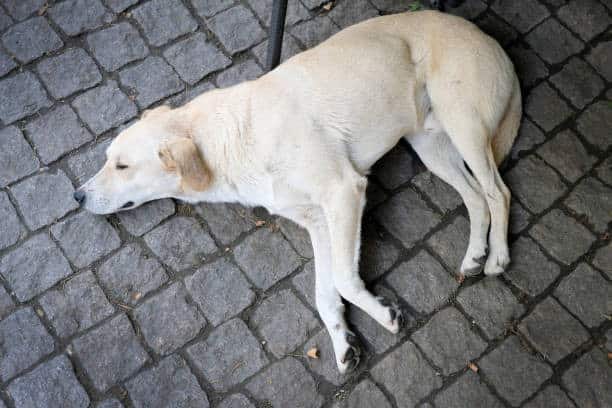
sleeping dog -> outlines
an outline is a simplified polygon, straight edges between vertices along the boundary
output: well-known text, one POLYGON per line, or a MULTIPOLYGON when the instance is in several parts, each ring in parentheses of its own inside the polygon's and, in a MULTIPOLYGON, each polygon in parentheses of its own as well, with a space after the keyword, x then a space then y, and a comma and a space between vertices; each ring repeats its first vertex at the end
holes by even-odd
POLYGON ((521 94, 513 65, 498 43, 466 20, 431 10, 375 18, 345 29, 314 48, 297 55, 261 78, 224 89, 208 91, 177 110, 164 106, 144 112, 140 120, 122 132, 109 146, 105 166, 90 180, 75 192, 75 198, 88 210, 101 215, 132 208, 151 200, 170 196, 188 202, 237 202, 250 206, 262 206, 303 226, 309 232, 314 250, 316 277, 316 302, 319 314, 330 334, 339 370, 345 373, 358 363, 358 348, 344 318, 344 299, 360 308, 392 333, 399 332, 402 316, 398 306, 367 291, 358 271, 361 224, 369 168, 403 137, 410 143, 428 169, 459 191, 470 217, 469 245, 459 270, 465 275, 502 273, 510 261, 507 240, 510 193, 496 168, 509 151, 517 133, 521 115, 521 94))

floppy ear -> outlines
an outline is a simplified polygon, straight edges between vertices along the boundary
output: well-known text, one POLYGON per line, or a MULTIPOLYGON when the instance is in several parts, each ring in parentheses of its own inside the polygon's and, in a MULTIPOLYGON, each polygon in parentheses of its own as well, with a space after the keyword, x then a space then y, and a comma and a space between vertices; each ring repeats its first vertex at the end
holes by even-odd
POLYGON ((175 171, 181 176, 181 184, 183 188, 195 191, 203 191, 207 188, 211 181, 211 175, 197 146, 191 138, 179 138, 164 144, 158 153, 160 159, 166 171, 175 171))

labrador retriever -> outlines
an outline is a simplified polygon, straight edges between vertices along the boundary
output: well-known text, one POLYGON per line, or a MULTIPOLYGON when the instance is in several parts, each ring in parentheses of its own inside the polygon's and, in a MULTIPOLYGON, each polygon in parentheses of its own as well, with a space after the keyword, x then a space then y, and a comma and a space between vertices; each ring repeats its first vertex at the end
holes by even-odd
POLYGON ((102 215, 132 208, 151 200, 172 196, 187 202, 237 202, 251 206, 262 206, 305 227, 310 235, 315 256, 316 302, 319 314, 330 334, 339 370, 343 373, 355 367, 359 360, 358 348, 344 318, 343 299, 359 307, 392 333, 399 332, 402 316, 398 306, 369 292, 360 278, 358 268, 361 223, 368 173, 372 165, 404 137, 431 171, 459 192, 468 210, 470 221, 469 244, 460 268, 464 275, 501 273, 510 261, 507 240, 510 193, 496 168, 509 151, 518 131, 521 114, 521 93, 513 65, 499 44, 466 20, 432 10, 376 17, 341 31, 319 45, 292 58, 260 79, 205 93, 178 109, 163 106, 144 112, 140 120, 122 132, 109 146, 105 166, 74 195, 86 210, 102 215))

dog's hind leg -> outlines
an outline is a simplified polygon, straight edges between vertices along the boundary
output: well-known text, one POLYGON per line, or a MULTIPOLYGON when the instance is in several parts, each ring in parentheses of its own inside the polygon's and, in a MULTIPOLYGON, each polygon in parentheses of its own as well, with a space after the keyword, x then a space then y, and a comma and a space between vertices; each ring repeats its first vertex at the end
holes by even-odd
POLYGON ((470 234, 468 247, 460 268, 461 273, 465 275, 474 275, 481 272, 486 259, 487 243, 487 238, 490 221, 490 215, 488 206, 478 183, 465 167, 463 160, 449 138, 432 116, 425 123, 426 131, 418 134, 407 136, 406 139, 417 153, 423 162, 431 172, 453 187, 461 196, 467 208, 470 221, 470 234))
POLYGON ((359 276, 358 267, 362 213, 365 203, 365 192, 367 184, 367 179, 356 173, 347 171, 343 176, 331 182, 325 196, 320 198, 330 234, 333 278, 335 287, 343 298, 357 306, 390 331, 394 333, 398 332, 403 321, 403 317, 399 308, 381 297, 376 297, 365 288, 365 284, 359 276))
POLYGON ((344 316, 344 306, 341 297, 334 284, 332 272, 331 247, 328 228, 324 220, 318 218, 304 223, 310 236, 314 254, 316 279, 315 290, 317 308, 320 316, 326 327, 331 338, 338 368, 341 373, 345 373, 355 368, 359 364, 360 350, 356 336, 348 328, 344 316))

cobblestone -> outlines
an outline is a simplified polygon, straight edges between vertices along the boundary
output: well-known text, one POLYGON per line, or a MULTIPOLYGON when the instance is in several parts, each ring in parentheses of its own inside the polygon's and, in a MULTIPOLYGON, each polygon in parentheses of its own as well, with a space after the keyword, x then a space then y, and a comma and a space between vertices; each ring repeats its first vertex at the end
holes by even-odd
POLYGON ((558 10, 557 14, 561 21, 565 23, 568 27, 579 35, 583 40, 587 41, 604 31, 609 26, 610 22, 609 16, 603 6, 598 2, 594 0, 572 0, 566 5, 562 7, 558 10))
POLYGON ((568 390, 571 398, 581 406, 599 406, 603 407, 612 405, 612 391, 609 386, 612 379, 612 370, 610 369, 609 362, 603 353, 596 348, 584 355, 563 375, 562 379, 563 383, 568 390))
POLYGON ((219 39, 223 46, 231 55, 249 48, 262 41, 265 37, 265 33, 252 13, 245 6, 239 5, 218 14, 207 21, 209 27, 219 39), (242 27, 236 31, 235 27, 242 27))
POLYGON ((479 366, 487 380, 492 384, 502 397, 509 401, 513 406, 517 406, 523 401, 535 393, 542 383, 552 375, 552 370, 544 363, 524 349, 517 337, 513 336, 507 339, 499 346, 481 360, 479 366))
POLYGON ((19 246, 8 253, 0 260, 0 273, 14 292, 19 301, 26 301, 41 293, 72 273, 69 264, 55 244, 51 241, 46 233, 40 233, 30 238, 19 246))
POLYGON ((206 325, 206 321, 197 308, 187 297, 187 291, 181 283, 175 283, 157 295, 145 301, 134 310, 134 316, 141 328, 146 341, 154 351, 162 355, 167 355, 195 337, 206 325))
POLYGON ((255 221, 253 216, 251 210, 242 206, 235 204, 202 203, 196 206, 196 210, 204 219, 208 225, 213 235, 224 244, 228 244, 238 238, 241 234, 250 230, 255 227, 255 221))
POLYGON ((60 223, 53 225, 51 229, 51 233, 57 240, 69 259, 76 267, 81 268, 89 265, 93 262, 108 254, 119 247, 121 242, 119 237, 116 232, 108 222, 101 216, 94 215, 86 212, 81 212, 71 217, 60 223))
POLYGON ((572 111, 568 104, 562 100, 550 86, 547 82, 542 82, 527 95, 525 102, 525 111, 535 123, 539 125, 546 131, 550 131, 572 115, 572 111))
POLYGON ((143 29, 144 33, 151 45, 156 46, 162 46, 170 41, 195 30, 198 26, 198 24, 180 0, 153 0, 139 6, 133 10, 132 15, 143 29))
POLYGON ((130 234, 137 236, 141 236, 150 230, 164 220, 175 213, 175 205, 171 199, 164 199, 147 203, 133 210, 120 212, 117 215, 121 223, 130 234))
POLYGON ((27 133, 43 163, 48 164, 56 160, 68 152, 92 140, 92 134, 78 122, 77 114, 67 105, 62 105, 29 123, 26 127, 27 133))
POLYGON ((94 62, 83 49, 73 48, 58 56, 48 58, 39 63, 37 67, 38 72, 50 93, 56 99, 62 99, 78 91, 93 87, 101 82, 102 77, 97 67, 94 62))
POLYGON ((196 379, 185 362, 181 357, 174 355, 166 358, 160 362, 158 366, 140 374, 125 385, 127 389, 135 407, 152 408, 157 408, 189 406, 205 408, 209 408, 209 402, 205 392, 200 387, 196 379))
POLYGON ((268 359, 265 355, 258 341, 249 330, 247 326, 240 319, 233 319, 214 329, 205 341, 196 343, 187 349, 187 354, 195 366, 204 376, 216 391, 225 391, 253 375, 268 364, 268 359))
POLYGON ((394 189, 407 182, 415 175, 415 169, 414 161, 411 155, 402 145, 398 145, 385 155, 383 159, 375 165, 372 171, 382 186, 387 189, 390 190, 394 189))
POLYGON ((538 150, 538 154, 548 163, 556 169, 567 179, 571 182, 575 182, 582 176, 591 169, 597 158, 590 156, 576 134, 570 130, 566 130, 557 135, 551 140, 543 145, 538 150))
POLYGON ((606 273, 609 278, 612 279, 612 244, 608 244, 607 246, 598 249, 593 260, 593 265, 606 273))
POLYGON ((506 0, 494 3, 492 9, 520 31, 526 33, 546 18, 549 14, 548 9, 536 0, 530 0, 524 1, 520 4, 514 1, 506 0))
POLYGON ((598 232, 603 232, 607 230, 607 225, 612 219, 612 189, 606 186, 594 178, 586 178, 579 183, 565 201, 564 204, 573 211, 581 216, 585 217, 586 222, 593 226, 594 230, 598 232))
POLYGON ((292 351, 300 344, 304 342, 315 329, 319 327, 318 321, 313 315, 290 290, 284 290, 266 299, 256 308, 251 317, 251 323, 254 329, 261 334, 266 343, 266 348, 270 350, 276 357, 280 358, 292 351))
POLYGON ((462 201, 460 196, 452 187, 430 172, 428 170, 417 175, 412 179, 412 183, 420 190, 425 193, 432 202, 443 212, 448 212, 453 210, 462 204, 462 201))
POLYGON ((577 119, 577 129, 586 139, 591 144, 603 151, 612 145, 612 141, 607 131, 612 125, 612 119, 609 114, 610 107, 605 102, 601 101, 593 104, 583 112, 583 114, 577 119))
POLYGON ((612 41, 608 41, 606 42, 602 42, 596 45, 585 58, 595 67, 597 71, 609 81, 612 81, 612 41))
POLYGON ((479 406, 490 408, 501 408, 503 406, 491 393, 478 377, 478 375, 468 371, 464 374, 453 384, 437 396, 435 400, 436 405, 441 407, 450 408, 476 407, 479 406))
POLYGON ((17 65, 11 56, 9 55, 4 51, 0 49, 0 76, 4 76, 16 67, 17 67, 17 65))
POLYGON ((321 16, 314 19, 306 21, 295 26, 290 32, 309 49, 339 31, 339 29, 331 19, 327 16, 321 16))
POLYGON ((27 71, 0 81, 0 94, 5 95, 0 104, 0 118, 5 124, 9 124, 15 121, 33 114, 44 108, 51 106, 52 104, 41 84, 34 76, 31 72, 27 71))
POLYGON ((112 314, 114 310, 97 284, 94 276, 91 271, 87 271, 62 283, 60 288, 48 292, 41 296, 39 302, 44 311, 46 317, 50 322, 58 336, 65 338, 91 327, 112 314))
POLYGON ((8 29, 2 36, 2 42, 11 55, 15 56, 21 63, 27 63, 38 58, 47 53, 57 50, 63 46, 63 42, 43 17, 36 17, 15 25, 8 29))
POLYGON ((0 230, 3 232, 0 236, 0 249, 3 249, 14 244, 25 235, 25 230, 20 221, 13 206, 5 192, 0 192, 0 230))
POLYGON ((428 241, 429 246, 438 254, 449 269, 458 273, 462 260, 465 255, 467 249, 469 237, 469 223, 465 217, 458 217, 449 225, 432 236, 428 241))
POLYGON ((560 72, 551 77, 551 81, 576 107, 583 108, 597 96, 604 88, 604 83, 594 70, 580 58, 574 57, 568 62, 560 72))
POLYGON ((535 241, 528 237, 521 237, 511 246, 512 262, 508 270, 504 276, 524 292, 532 296, 536 296, 547 288, 560 274, 560 267, 546 257, 538 246, 535 241))
POLYGON ((7 316, 14 310, 15 306, 9 294, 4 287, 0 286, 0 320, 5 318, 7 316))
POLYGON ((219 74, 216 79, 218 86, 222 88, 231 86, 244 81, 254 80, 263 74, 262 69, 252 60, 248 60, 244 62, 233 66, 219 74))
POLYGON ((171 67, 161 58, 152 56, 137 65, 126 68, 119 73, 119 78, 122 85, 130 89, 131 96, 133 95, 140 108, 145 108, 157 101, 184 89, 184 85, 171 67))
POLYGON ((148 355, 139 343, 135 335, 129 320, 125 315, 121 314, 102 325, 73 341, 73 346, 76 354, 84 368, 85 372, 97 390, 103 392, 117 382, 128 377, 140 369, 149 359, 148 355))
POLYGON ((54 347, 54 342, 51 336, 47 332, 32 309, 32 308, 21 308, 10 315, 0 323, 0 344, 2 344, 2 360, 0 360, 0 379, 5 382, 29 367, 39 360, 53 351, 54 347))
POLYGON ((522 322, 519 326, 519 330, 536 349, 548 360, 555 364, 565 357, 579 346, 589 339, 588 334, 578 321, 570 315, 554 300, 547 298, 539 304, 536 307, 522 322))
POLYGON ((354 388, 345 405, 341 403, 338 407, 354 408, 363 407, 392 408, 388 400, 379 388, 371 381, 367 379, 364 379, 354 388))
POLYGON ((566 59, 571 55, 580 52, 585 46, 554 18, 550 18, 530 32, 525 38, 528 44, 547 62, 551 64, 559 63, 566 59), (553 37, 556 41, 550 41, 553 37))
POLYGON ((67 35, 74 36, 86 31, 92 30, 112 21, 114 17, 103 5, 100 0, 68 0, 57 4, 49 9, 49 14, 51 18, 61 29, 67 35))
POLYGON ((106 161, 105 152, 111 141, 110 139, 106 139, 94 144, 89 145, 80 149, 81 152, 68 158, 67 161, 67 166, 71 174, 76 181, 76 185, 79 186, 86 182, 100 170, 106 161))
POLYGON ((248 282, 237 267, 225 259, 220 259, 210 264, 206 264, 193 274, 185 279, 187 289, 208 320, 215 326, 238 314, 253 303, 256 296, 248 282))
POLYGON ((87 36, 87 42, 96 60, 108 71, 115 71, 128 63, 145 57, 149 54, 149 50, 136 29, 129 22, 123 22, 100 31, 95 32, 87 36))
POLYGON ((55 406, 60 406, 68 408, 83 408, 89 406, 90 400, 86 392, 80 384, 74 374, 72 364, 63 354, 39 366, 29 373, 11 383, 8 388, 8 393, 14 401, 17 408, 43 408, 55 406))
POLYGON ((4 187, 9 184, 35 171, 38 167, 38 161, 33 151, 26 141, 18 128, 10 126, 0 130, 0 187, 4 187))
POLYGON ((575 408, 575 406, 569 399, 561 389, 557 386, 552 385, 546 388, 531 401, 524 405, 524 407, 529 408, 544 408, 548 407, 569 408, 575 408))
POLYGON ((16 2, 9 0, 3 0, 2 3, 6 8, 11 16, 18 20, 23 20, 30 16, 34 12, 40 9, 44 4, 44 0, 24 0, 16 2))
MULTIPOLYGON (((288 0, 287 13, 285 22, 288 27, 298 22, 309 18, 310 15, 308 11, 299 0, 288 0)), ((265 26, 269 26, 272 9, 273 0, 248 0, 249 4, 253 9, 259 18, 261 19, 265 26)))
POLYGON ((218 406, 220 408, 256 408, 243 394, 233 394, 223 400, 218 406))

